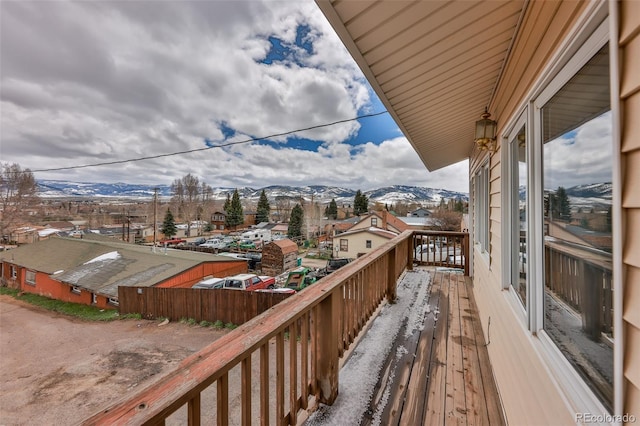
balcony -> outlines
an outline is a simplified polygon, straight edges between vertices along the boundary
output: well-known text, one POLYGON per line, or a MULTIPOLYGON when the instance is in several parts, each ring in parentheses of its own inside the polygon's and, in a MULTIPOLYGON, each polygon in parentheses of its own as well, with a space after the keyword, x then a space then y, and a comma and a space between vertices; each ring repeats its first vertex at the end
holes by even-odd
POLYGON ((339 407, 354 406, 352 390, 365 405, 357 414, 361 423, 437 424, 460 422, 475 424, 505 424, 473 298, 472 283, 461 268, 436 269, 426 263, 443 263, 442 259, 422 259, 424 266, 413 260, 417 246, 432 240, 461 251, 452 258, 463 263, 468 257, 467 235, 407 231, 393 240, 274 307, 184 360, 174 371, 157 382, 85 421, 87 425, 100 424, 274 424, 325 423, 333 416, 345 421, 339 407), (396 317, 398 322, 385 325, 391 340, 383 341, 378 336, 381 321, 396 317), (373 382, 369 398, 362 398, 364 381, 373 382), (370 372, 357 363, 360 359, 368 369, 374 361, 380 368, 370 372))

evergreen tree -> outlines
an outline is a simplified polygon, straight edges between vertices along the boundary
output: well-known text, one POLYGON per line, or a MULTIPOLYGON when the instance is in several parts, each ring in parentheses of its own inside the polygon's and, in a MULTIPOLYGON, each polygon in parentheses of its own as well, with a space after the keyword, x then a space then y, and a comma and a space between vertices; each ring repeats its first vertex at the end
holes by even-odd
POLYGON ((359 216, 359 215, 368 213, 368 199, 359 189, 356 193, 354 200, 354 215, 359 216))
POLYGON ((225 212, 225 213, 230 210, 231 204, 231 198, 229 193, 227 193, 227 196, 224 204, 223 209, 225 212))
POLYGON ((325 216, 329 219, 337 219, 338 210, 337 205, 335 199, 332 199, 328 206, 325 210, 325 216))
POLYGON ((167 209, 162 226, 161 225, 160 231, 164 234, 166 238, 170 238, 177 234, 177 229, 173 215, 169 208, 167 209))
POLYGON ((288 234, 289 238, 294 238, 302 236, 302 231, 303 217, 304 215, 302 207, 297 203, 292 209, 288 227, 288 234))
POLYGON ((244 223, 244 215, 242 206, 240 200, 239 194, 237 188, 233 194, 227 208, 227 202, 225 202, 225 212, 226 216, 225 221, 225 226, 228 228, 236 228, 244 223))
POLYGON ((270 221, 270 205, 264 190, 262 190, 258 203, 257 208, 256 221, 257 223, 268 222, 270 221))
POLYGON ((556 192, 556 196, 558 208, 559 218, 567 221, 571 220, 571 205, 569 202, 569 197, 564 187, 560 186, 556 192))

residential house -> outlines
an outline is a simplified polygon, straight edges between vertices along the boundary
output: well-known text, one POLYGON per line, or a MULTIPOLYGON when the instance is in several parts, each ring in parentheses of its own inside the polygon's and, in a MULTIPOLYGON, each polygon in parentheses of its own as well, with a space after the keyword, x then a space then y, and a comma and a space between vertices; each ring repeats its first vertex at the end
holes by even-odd
MULTIPOLYGON (((45 228, 41 227, 36 227, 26 225, 28 226, 21 226, 14 229, 9 233, 8 237, 8 241, 19 245, 33 243, 37 241, 42 238, 46 237, 50 233, 45 228)), ((53 232, 60 232, 57 229, 53 232)))
POLYGON ((247 271, 247 261, 195 252, 141 246, 104 239, 96 240, 89 235, 84 239, 55 237, 0 253, 1 270, 0 279, 4 285, 55 299, 105 308, 118 306, 118 286, 189 287, 207 276, 223 277, 247 271))
POLYGON ((411 212, 410 212, 409 216, 414 217, 420 217, 422 218, 431 216, 431 211, 428 210, 424 208, 419 208, 415 210, 411 212))
POLYGON ((341 257, 354 258, 359 257, 373 250, 409 228, 406 224, 386 211, 373 211, 364 216, 358 218, 359 220, 344 232, 336 235, 333 239, 333 251, 334 257, 341 257))
POLYGON ((210 225, 211 223, 211 229, 214 230, 224 230, 225 226, 226 214, 223 212, 215 211, 211 216, 210 225))
POLYGON ((585 412, 612 424, 640 417, 640 237, 640 92, 640 1, 592 1, 392 2, 315 0, 426 167, 432 172, 464 160, 469 160, 469 216, 465 223, 472 237, 470 261, 476 299, 494 373, 509 424, 568 424, 585 421, 585 412), (611 206, 611 251, 589 247, 573 237, 551 236, 563 221, 553 214, 553 191, 590 184, 612 187, 608 197, 584 202, 611 206))

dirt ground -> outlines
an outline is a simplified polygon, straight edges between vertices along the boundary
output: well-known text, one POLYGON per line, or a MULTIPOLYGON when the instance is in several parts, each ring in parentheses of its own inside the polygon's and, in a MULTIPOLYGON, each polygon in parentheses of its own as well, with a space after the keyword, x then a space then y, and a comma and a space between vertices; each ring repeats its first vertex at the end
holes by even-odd
POLYGON ((0 425, 62 425, 77 424, 126 395, 161 378, 185 357, 207 345, 227 332, 214 329, 176 323, 160 326, 157 321, 135 320, 123 320, 108 322, 88 322, 47 311, 16 300, 11 297, 0 295, 0 411, 0 425))

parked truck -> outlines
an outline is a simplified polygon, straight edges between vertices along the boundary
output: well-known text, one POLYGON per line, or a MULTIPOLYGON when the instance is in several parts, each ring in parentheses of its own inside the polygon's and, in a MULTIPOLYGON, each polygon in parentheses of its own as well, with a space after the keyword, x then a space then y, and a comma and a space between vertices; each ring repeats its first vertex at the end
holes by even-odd
POLYGON ((275 288, 275 278, 268 276, 259 276, 255 274, 239 274, 232 276, 226 277, 223 288, 228 289, 232 289, 252 291, 263 289, 271 289, 275 288))

